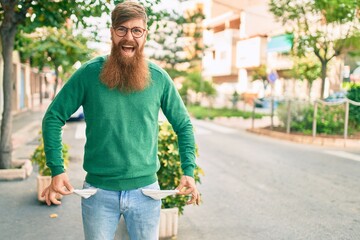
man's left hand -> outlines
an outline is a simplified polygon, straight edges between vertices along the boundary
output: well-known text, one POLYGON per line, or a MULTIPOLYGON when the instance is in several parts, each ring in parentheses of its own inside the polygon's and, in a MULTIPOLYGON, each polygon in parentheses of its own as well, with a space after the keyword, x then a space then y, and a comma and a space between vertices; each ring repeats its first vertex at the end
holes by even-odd
POLYGON ((175 189, 179 190, 179 193, 177 194, 183 195, 187 195, 191 194, 191 199, 185 204, 194 204, 199 205, 201 200, 200 195, 196 187, 194 178, 185 175, 181 178, 179 186, 175 189))

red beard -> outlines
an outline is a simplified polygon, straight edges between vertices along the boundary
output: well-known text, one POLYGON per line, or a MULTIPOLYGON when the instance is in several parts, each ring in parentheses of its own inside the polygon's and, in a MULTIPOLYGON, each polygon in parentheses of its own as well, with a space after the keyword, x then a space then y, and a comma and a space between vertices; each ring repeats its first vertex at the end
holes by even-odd
POLYGON ((117 45, 113 43, 110 56, 104 64, 100 76, 101 81, 107 86, 112 89, 117 87, 119 91, 128 93, 131 92, 141 91, 145 89, 149 84, 149 72, 147 63, 143 54, 143 50, 144 46, 139 47, 137 43, 133 41, 121 40, 117 45), (123 54, 122 49, 122 45, 130 45, 134 47, 134 55, 130 57, 123 54))

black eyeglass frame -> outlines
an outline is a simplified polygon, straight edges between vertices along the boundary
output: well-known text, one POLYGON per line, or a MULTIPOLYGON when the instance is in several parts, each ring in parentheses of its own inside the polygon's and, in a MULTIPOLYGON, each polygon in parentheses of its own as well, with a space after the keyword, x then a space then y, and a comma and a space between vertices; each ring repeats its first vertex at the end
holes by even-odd
POLYGON ((124 26, 120 26, 116 28, 114 27, 113 27, 115 34, 119 37, 123 37, 127 35, 129 30, 130 30, 131 35, 132 33, 133 38, 139 38, 143 37, 144 33, 148 30, 140 27, 136 27, 130 28, 124 26), (133 30, 135 29, 140 29, 144 32, 140 35, 142 36, 134 36, 133 30), (119 29, 121 28, 126 29, 126 31, 124 35, 119 35, 117 32, 118 28, 119 29))

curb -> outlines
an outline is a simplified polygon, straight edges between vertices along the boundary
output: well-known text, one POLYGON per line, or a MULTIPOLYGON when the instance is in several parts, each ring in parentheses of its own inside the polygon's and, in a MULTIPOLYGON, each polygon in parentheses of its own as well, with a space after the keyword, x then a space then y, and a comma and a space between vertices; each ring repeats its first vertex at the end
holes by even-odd
MULTIPOLYGON (((0 169, 0 180, 3 181, 24 180, 30 176, 33 170, 32 162, 27 158, 20 157, 16 157, 17 153, 22 153, 28 151, 27 143, 33 140, 37 135, 40 130, 41 126, 41 122, 37 121, 29 121, 25 126, 17 130, 12 133, 12 143, 13 147, 12 156, 11 167, 13 168, 7 169, 0 169)), ((28 111, 22 111, 15 116, 19 117, 22 114, 28 111)))
MULTIPOLYGON (((328 137, 317 136, 314 138, 311 136, 296 134, 279 132, 266 129, 269 125, 268 119, 256 120, 256 126, 258 127, 252 128, 251 125, 251 119, 244 119, 240 117, 229 117, 231 118, 223 117, 218 117, 211 120, 204 120, 210 122, 231 128, 244 130, 248 132, 271 137, 279 139, 284 140, 305 144, 315 145, 327 147, 332 147, 352 149, 359 149, 360 145, 360 139, 356 139, 350 138, 346 139, 342 138, 328 137)), ((276 125, 277 119, 274 121, 276 125)))
POLYGON ((306 144, 313 144, 322 146, 333 147, 352 148, 356 148, 358 149, 360 145, 360 139, 349 139, 339 138, 319 137, 305 136, 303 135, 289 134, 281 132, 273 131, 267 129, 259 128, 255 128, 253 129, 246 129, 246 131, 253 133, 259 134, 260 135, 264 135, 284 140, 292 141, 294 142, 306 144))
POLYGON ((10 181, 15 180, 23 180, 29 177, 31 174, 33 170, 33 168, 32 164, 30 160, 12 160, 12 169, 1 169, 0 172, 0 180, 10 181))

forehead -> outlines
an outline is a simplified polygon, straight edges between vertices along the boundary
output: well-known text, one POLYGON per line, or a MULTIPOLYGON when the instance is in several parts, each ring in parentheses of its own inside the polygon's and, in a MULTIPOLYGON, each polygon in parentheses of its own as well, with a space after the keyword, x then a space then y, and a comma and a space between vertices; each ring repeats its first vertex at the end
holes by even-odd
POLYGON ((127 21, 120 24, 119 26, 124 26, 130 28, 137 27, 146 28, 144 21, 140 18, 136 19, 132 19, 127 21))

